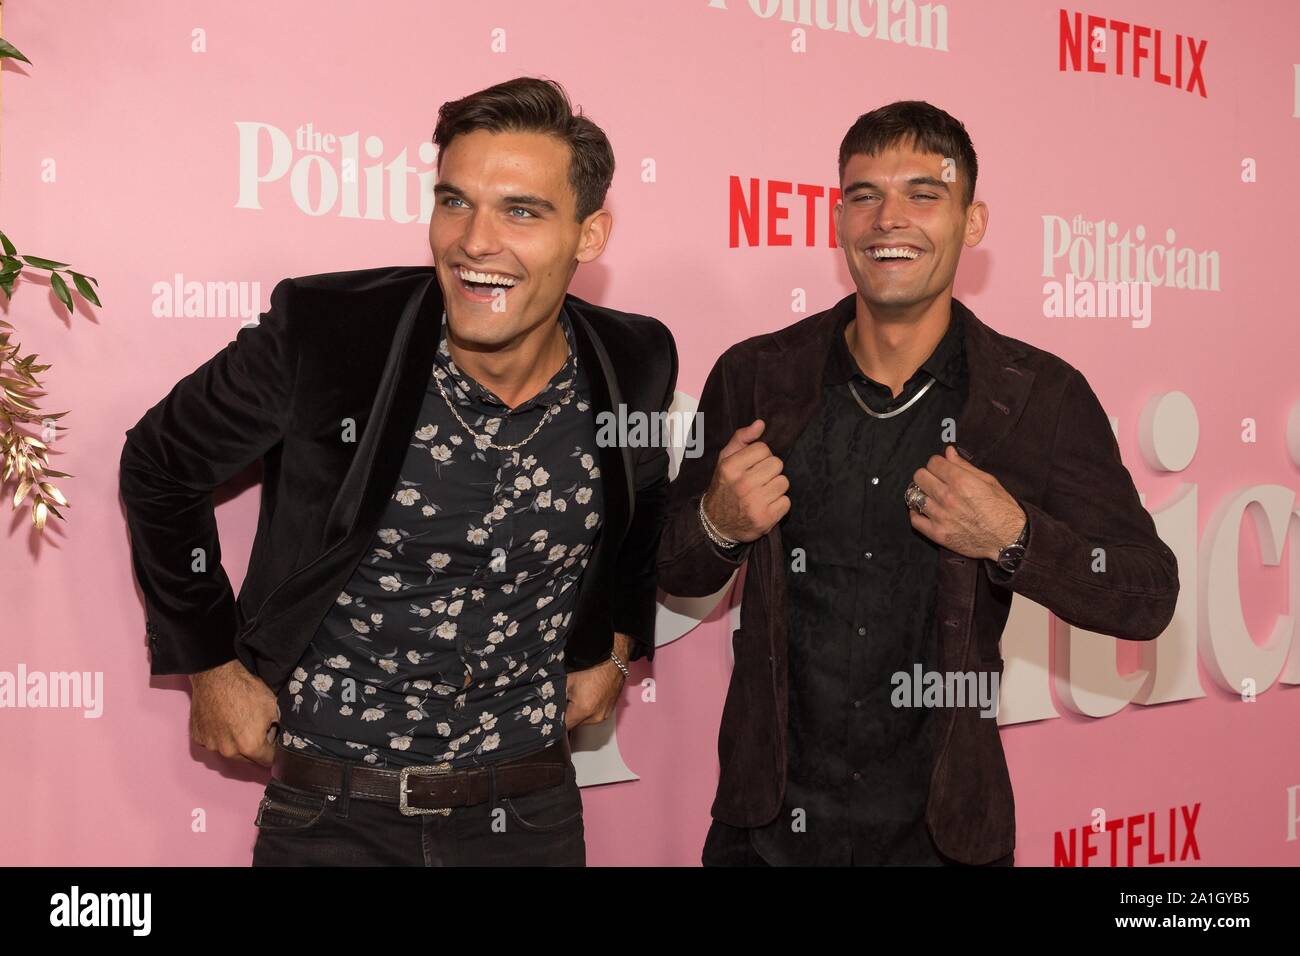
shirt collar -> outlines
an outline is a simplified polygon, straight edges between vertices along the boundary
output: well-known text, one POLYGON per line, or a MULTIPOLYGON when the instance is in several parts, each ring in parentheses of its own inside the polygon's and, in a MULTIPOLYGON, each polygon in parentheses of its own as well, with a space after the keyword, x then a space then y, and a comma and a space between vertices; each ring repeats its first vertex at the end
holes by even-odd
MULTIPOLYGON (((473 401, 506 408, 505 403, 491 391, 457 366, 449 352, 446 314, 444 310, 441 321, 441 337, 434 361, 434 367, 429 387, 434 390, 438 389, 436 379, 443 379, 444 383, 451 382, 448 393, 458 404, 465 405, 473 401)), ((567 360, 537 395, 515 407, 514 411, 518 412, 539 405, 555 403, 573 388, 577 375, 578 362, 572 325, 567 306, 562 306, 558 320, 565 335, 568 351, 567 360)))
MULTIPOLYGON (((952 388, 958 387, 960 362, 964 359, 963 326, 959 310, 954 308, 944 335, 929 356, 900 392, 900 398, 909 393, 919 378, 932 377, 942 385, 952 388)), ((849 310, 837 324, 831 355, 826 368, 823 384, 832 385, 843 384, 854 378, 880 388, 885 386, 864 375, 851 352, 845 338, 845 330, 854 316, 853 310, 849 310)))

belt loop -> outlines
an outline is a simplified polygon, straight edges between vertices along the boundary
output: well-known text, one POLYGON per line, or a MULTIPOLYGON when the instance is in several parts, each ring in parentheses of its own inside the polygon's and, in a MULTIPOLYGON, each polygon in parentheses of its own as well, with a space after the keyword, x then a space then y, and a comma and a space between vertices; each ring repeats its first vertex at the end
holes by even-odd
POLYGON ((337 808, 337 813, 340 818, 347 819, 349 810, 349 800, 352 766, 351 761, 344 761, 342 771, 342 785, 337 808))

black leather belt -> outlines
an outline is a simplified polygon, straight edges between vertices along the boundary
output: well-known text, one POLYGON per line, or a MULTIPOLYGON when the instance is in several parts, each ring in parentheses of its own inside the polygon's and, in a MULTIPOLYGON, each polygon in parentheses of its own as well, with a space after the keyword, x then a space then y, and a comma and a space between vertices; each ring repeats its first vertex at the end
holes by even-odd
POLYGON ((562 783, 571 764, 567 734, 561 730, 558 742, 532 754, 497 764, 452 769, 449 763, 403 767, 400 771, 379 769, 327 757, 312 756, 277 745, 272 768, 272 777, 288 786, 336 796, 347 792, 349 797, 395 804, 403 815, 449 814, 452 808, 482 803, 491 799, 492 774, 495 774, 495 792, 497 796, 513 796, 562 783))

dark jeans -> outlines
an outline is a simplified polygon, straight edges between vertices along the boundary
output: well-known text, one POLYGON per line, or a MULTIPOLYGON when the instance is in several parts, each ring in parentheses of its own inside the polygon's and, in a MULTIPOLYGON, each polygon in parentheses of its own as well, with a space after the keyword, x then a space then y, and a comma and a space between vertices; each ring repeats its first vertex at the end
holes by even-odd
POLYGON ((269 781, 255 822, 259 832, 253 849, 252 866, 369 866, 441 866, 562 865, 585 866, 585 842, 582 800, 571 761, 562 784, 510 797, 496 796, 479 805, 452 808, 450 814, 402 815, 397 806, 371 800, 326 795, 289 787, 274 778, 269 781))
MULTIPOLYGON (((768 866, 767 861, 754 849, 747 829, 732 826, 714 819, 707 834, 701 860, 703 866, 768 866)), ((1014 866, 1014 852, 987 865, 992 866, 1014 866)), ((946 861, 946 865, 959 866, 964 865, 951 861, 946 861)))

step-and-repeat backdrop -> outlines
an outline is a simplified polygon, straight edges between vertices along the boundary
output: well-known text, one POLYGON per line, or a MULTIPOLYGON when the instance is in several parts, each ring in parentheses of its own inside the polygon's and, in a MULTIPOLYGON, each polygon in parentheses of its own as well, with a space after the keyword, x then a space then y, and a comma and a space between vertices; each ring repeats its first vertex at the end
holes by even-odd
MULTIPOLYGON (((716 357, 733 342, 819 312, 853 290, 831 227, 838 143, 857 115, 897 99, 927 99, 965 122, 980 158, 978 194, 992 210, 986 240, 963 255, 955 293, 993 328, 1059 354, 1086 374, 1110 415, 1127 466, 1181 568, 1181 602, 1166 634, 1146 646, 1078 632, 1018 597, 1005 638, 999 721, 1016 794, 1019 865, 1290 864, 1300 858, 1300 656, 1295 617, 1300 610, 1300 392, 1292 279, 1300 198, 1300 9, 1290 2, 1130 2, 1062 6, 1036 0, 640 0, 636 2, 95 3, 6 3, 3 33, 33 61, 3 69, 0 226, 25 252, 59 260, 98 278, 103 308, 62 309, 47 282, 21 281, 6 312, 26 350, 48 363, 46 409, 70 410, 53 448, 70 506, 42 537, 8 509, 0 549, 0 766, 0 863, 247 864, 264 772, 190 746, 186 679, 149 677, 142 605, 132 575, 116 472, 125 430, 179 378, 207 360, 264 308, 281 277, 431 260, 426 238, 436 155, 430 137, 439 104, 515 75, 554 77, 611 138, 619 164, 608 202, 616 223, 606 255, 578 271, 572 291, 597 303, 658 316, 674 331, 681 356, 679 409, 691 408, 716 357), (1149 282, 1121 315, 1079 292, 1091 282, 1149 282)), ((698 864, 717 778, 716 748, 739 586, 704 600, 662 602, 656 661, 635 663, 614 722, 575 735, 591 864, 698 864)), ((258 487, 246 480, 217 497, 226 568, 237 585, 255 529, 258 487)))

